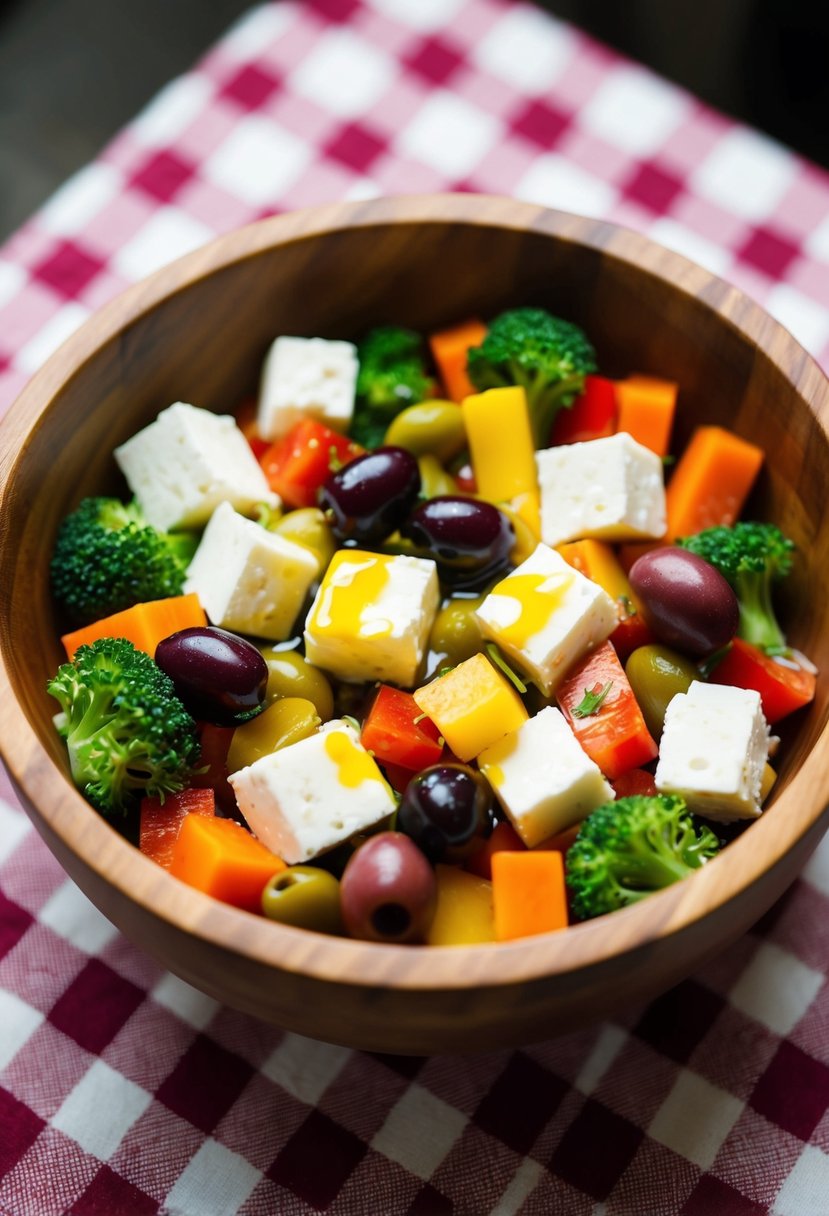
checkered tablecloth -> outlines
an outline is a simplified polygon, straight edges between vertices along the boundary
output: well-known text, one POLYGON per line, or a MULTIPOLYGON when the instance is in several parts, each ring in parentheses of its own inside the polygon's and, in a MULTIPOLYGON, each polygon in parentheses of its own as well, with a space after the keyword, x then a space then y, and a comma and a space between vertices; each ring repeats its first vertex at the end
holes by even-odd
MULTIPOLYGON (((643 1010, 539 1046, 469 1059, 375 1057, 285 1034, 218 1005, 164 972, 122 938, 63 875, 4 785, 0 796, 0 1212, 5 1216, 211 1216, 327 1212, 341 1216, 512 1216, 760 1216, 824 1216, 829 1207, 829 841, 763 922, 707 968, 643 1010)), ((829 180, 823 172, 530 6, 497 0, 291 0, 251 10, 193 71, 174 82, 0 250, 0 404, 4 409, 44 358, 105 300, 172 257, 257 216, 324 201, 446 189, 494 192, 622 221, 681 251, 743 287, 776 314, 825 365, 829 360, 829 180)))

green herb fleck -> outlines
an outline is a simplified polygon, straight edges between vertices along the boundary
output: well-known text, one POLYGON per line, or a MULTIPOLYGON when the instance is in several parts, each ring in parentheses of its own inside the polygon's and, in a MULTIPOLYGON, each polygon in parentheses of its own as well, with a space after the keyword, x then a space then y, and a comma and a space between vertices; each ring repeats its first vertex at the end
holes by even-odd
POLYGON ((585 718, 596 714, 610 691, 614 681, 609 681, 599 690, 590 690, 585 688, 583 701, 572 711, 574 717, 585 718))
POLYGON ((521 695, 526 694, 527 690, 527 686, 506 661, 496 643, 488 642, 485 648, 490 659, 495 666, 500 669, 521 695))

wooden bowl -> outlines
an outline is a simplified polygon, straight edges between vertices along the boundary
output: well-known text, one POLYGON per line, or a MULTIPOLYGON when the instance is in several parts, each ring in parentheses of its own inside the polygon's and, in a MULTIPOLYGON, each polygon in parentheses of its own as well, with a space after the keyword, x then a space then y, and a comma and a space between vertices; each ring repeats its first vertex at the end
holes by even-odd
POLYGON ((629 230, 501 199, 459 195, 341 205, 267 220, 217 240, 133 287, 76 333, 29 384, 1 427, 0 582, 5 599, 0 628, 0 735, 7 766, 37 828, 71 877, 124 934, 181 977, 223 1002, 294 1031, 357 1047, 407 1054, 490 1049, 546 1038, 666 989, 746 930, 791 882, 829 823, 824 807, 829 786, 826 683, 820 681, 817 702, 786 729, 778 782, 766 813, 715 860, 690 879, 619 913, 560 932, 503 944, 455 948, 391 947, 337 939, 278 925, 216 902, 183 885, 145 858, 89 807, 72 785, 44 684, 62 659, 48 587, 48 563, 58 521, 85 494, 122 490, 111 457, 113 448, 176 399, 227 412, 255 386, 263 353, 277 333, 354 338, 376 323, 396 321, 423 331, 523 303, 539 303, 583 325, 598 347, 600 366, 610 376, 647 371, 677 379, 681 388, 677 442, 683 444, 694 424, 719 422, 763 445, 768 457, 751 509, 781 525, 801 550, 782 611, 791 639, 823 669, 829 669, 829 547, 823 500, 829 475, 829 387, 821 371, 791 336, 735 288, 629 230))

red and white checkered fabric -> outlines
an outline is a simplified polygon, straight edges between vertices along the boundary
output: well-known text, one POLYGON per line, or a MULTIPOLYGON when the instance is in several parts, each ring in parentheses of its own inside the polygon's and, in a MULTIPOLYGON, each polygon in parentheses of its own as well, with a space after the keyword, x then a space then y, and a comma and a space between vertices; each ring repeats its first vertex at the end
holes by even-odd
MULTIPOLYGON (((540 1046, 461 1060, 372 1056, 287 1035, 224 1008, 171 977, 130 946, 66 879, 3 785, 0 800, 0 1212, 7 1216, 211 1216, 327 1212, 341 1216, 511 1216, 760 1216, 824 1216, 829 1207, 829 842, 817 853, 801 880, 753 931, 706 969, 642 1011, 540 1046)), ((176 80, 0 250, 0 407, 5 408, 29 376, 73 328, 127 284, 214 235, 260 216, 324 201, 448 189, 494 192, 617 220, 644 231, 737 283, 777 315, 824 364, 829 363, 829 179, 825 173, 527 4, 490 0, 290 0, 253 9, 188 75, 176 80)))

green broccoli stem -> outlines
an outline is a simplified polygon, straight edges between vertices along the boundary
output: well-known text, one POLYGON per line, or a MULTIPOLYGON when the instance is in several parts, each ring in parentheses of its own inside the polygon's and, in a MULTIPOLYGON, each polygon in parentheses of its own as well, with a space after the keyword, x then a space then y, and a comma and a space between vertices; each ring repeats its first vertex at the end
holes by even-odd
POLYGON ((767 572, 747 572, 738 573, 735 583, 735 590, 738 596, 740 612, 738 636, 747 642, 764 650, 780 650, 786 648, 786 639, 777 621, 772 602, 773 577, 767 572))
POLYGON ((538 372, 527 390, 528 405, 535 449, 545 448, 549 445, 551 431, 556 418, 561 409, 571 406, 574 398, 584 388, 584 373, 576 373, 550 387, 548 378, 538 372))
POLYGON ((614 854, 610 860, 609 869, 618 885, 624 888, 645 893, 665 887, 686 877, 694 867, 685 863, 665 841, 660 831, 648 831, 643 840, 636 836, 631 837, 626 849, 614 854))

